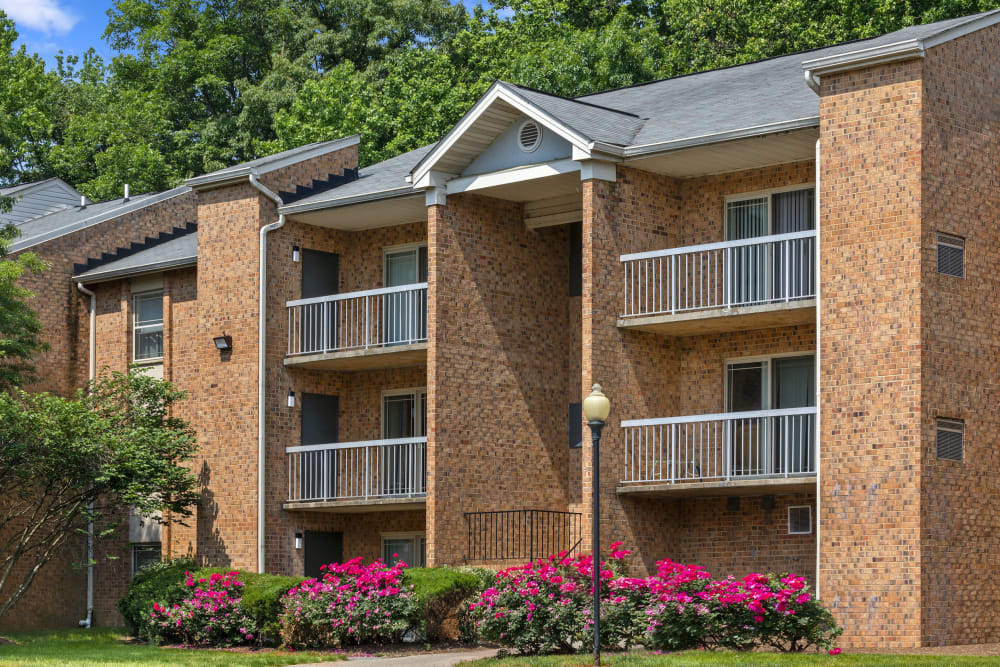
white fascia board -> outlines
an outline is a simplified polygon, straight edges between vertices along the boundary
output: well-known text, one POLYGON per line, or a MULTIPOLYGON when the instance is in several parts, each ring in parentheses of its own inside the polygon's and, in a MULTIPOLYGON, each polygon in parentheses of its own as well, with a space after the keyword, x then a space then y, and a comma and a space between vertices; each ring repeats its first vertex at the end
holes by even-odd
POLYGON ((127 276, 132 277, 152 273, 159 273, 168 270, 197 265, 197 255, 160 261, 128 268, 83 274, 72 277, 71 282, 82 282, 86 284, 93 284, 116 279, 127 276))
POLYGON ((318 201, 295 203, 283 206, 278 209, 279 214, 292 215, 318 210, 341 207, 381 200, 419 196, 419 192, 415 192, 413 188, 409 186, 390 189, 348 197, 326 199, 318 201))
POLYGON ((422 178, 433 169, 436 162, 440 160, 492 104, 499 99, 506 102, 523 113, 555 132, 580 150, 588 152, 593 148, 594 142, 568 127, 557 119, 529 102, 501 82, 496 82, 463 117, 416 166, 410 174, 415 187, 427 187, 420 185, 422 178))
POLYGON ((564 159, 545 163, 525 166, 494 172, 453 179, 447 183, 447 194, 455 194, 487 188, 518 183, 573 172, 580 170, 580 162, 570 159, 564 159))
POLYGON ((957 25, 951 27, 933 35, 927 37, 922 40, 923 48, 927 49, 974 32, 1000 23, 1000 9, 995 9, 957 25))
POLYGON ((665 153, 697 146, 724 142, 739 139, 749 138, 815 127, 819 126, 819 116, 812 116, 803 118, 743 128, 705 135, 701 135, 664 142, 630 146, 624 150, 625 160, 645 158, 661 153, 665 153))
POLYGON ((301 151, 276 160, 255 166, 238 166, 225 170, 187 179, 185 184, 194 188, 216 187, 240 181, 252 174, 261 175, 311 159, 325 155, 331 152, 352 146, 360 143, 360 134, 350 136, 324 143, 307 150, 301 151))
POLYGON ((890 44, 804 61, 801 66, 808 73, 815 76, 907 59, 924 57, 924 47, 920 40, 912 39, 890 44))

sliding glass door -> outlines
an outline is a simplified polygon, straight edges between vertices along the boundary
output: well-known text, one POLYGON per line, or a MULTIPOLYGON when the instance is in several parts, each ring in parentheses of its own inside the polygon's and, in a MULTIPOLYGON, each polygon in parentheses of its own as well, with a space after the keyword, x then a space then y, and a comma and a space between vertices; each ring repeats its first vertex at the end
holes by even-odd
MULTIPOLYGON (((424 493, 426 469, 425 447, 422 445, 403 444, 381 447, 382 456, 381 469, 381 494, 391 496, 404 496, 424 493)), ((421 389, 389 393, 383 396, 382 438, 387 440, 392 439, 426 437, 426 391, 421 389)))
MULTIPOLYGON (((386 345, 397 345, 426 339, 426 292, 403 291, 385 294, 383 304, 385 341, 386 345)), ((385 287, 396 287, 426 282, 428 267, 427 246, 413 246, 404 248, 385 250, 385 287)))

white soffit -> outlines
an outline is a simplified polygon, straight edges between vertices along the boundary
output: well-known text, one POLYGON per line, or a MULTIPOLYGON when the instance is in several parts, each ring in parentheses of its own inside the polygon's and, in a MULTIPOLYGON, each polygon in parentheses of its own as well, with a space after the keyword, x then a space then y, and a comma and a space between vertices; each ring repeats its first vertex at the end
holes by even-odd
POLYGON ((819 129, 814 127, 783 133, 733 140, 681 149, 645 158, 630 159, 625 162, 629 166, 677 178, 688 178, 815 159, 815 143, 819 137, 819 129))
POLYGON ((356 231, 419 222, 426 222, 427 212, 424 200, 424 193, 417 192, 409 196, 369 201, 345 206, 319 209, 305 212, 288 214, 289 219, 307 224, 345 231, 356 231))

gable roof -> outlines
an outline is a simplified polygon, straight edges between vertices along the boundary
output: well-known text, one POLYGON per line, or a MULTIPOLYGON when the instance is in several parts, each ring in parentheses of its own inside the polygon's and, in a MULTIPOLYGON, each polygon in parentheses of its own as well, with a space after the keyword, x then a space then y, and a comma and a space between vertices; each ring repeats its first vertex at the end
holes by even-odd
POLYGON ((129 276, 180 268, 195 265, 197 261, 197 231, 180 235, 180 236, 117 260, 111 261, 89 270, 79 273, 73 277, 74 281, 90 284, 129 276))
POLYGON ((354 145, 360 143, 360 135, 353 135, 348 137, 322 142, 316 142, 245 162, 185 180, 186 185, 196 188, 220 184, 243 178, 251 174, 262 174, 354 145))

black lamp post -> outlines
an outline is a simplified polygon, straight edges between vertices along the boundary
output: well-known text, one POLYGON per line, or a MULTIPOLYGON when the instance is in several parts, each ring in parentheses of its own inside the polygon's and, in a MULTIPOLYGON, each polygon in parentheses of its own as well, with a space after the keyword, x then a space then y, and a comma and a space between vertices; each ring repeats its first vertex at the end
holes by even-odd
POLYGON ((592 543, 593 563, 592 568, 593 586, 594 666, 600 667, 600 500, 600 476, 599 445, 602 431, 610 412, 610 401, 603 393, 599 384, 594 384, 591 393, 583 401, 583 411, 591 430, 593 446, 592 463, 592 543))

